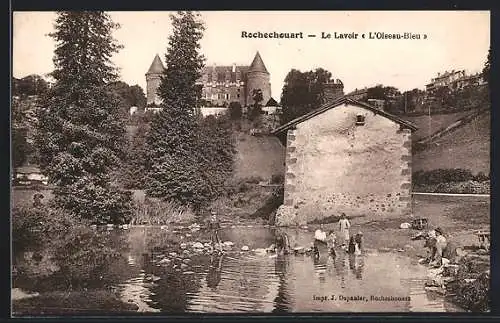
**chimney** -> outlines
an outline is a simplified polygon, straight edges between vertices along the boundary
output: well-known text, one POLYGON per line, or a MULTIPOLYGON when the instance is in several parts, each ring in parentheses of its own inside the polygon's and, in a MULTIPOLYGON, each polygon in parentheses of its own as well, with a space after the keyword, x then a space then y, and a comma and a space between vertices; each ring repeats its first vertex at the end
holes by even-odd
POLYGON ((232 72, 235 73, 236 71, 236 65, 237 64, 233 63, 232 68, 232 72))

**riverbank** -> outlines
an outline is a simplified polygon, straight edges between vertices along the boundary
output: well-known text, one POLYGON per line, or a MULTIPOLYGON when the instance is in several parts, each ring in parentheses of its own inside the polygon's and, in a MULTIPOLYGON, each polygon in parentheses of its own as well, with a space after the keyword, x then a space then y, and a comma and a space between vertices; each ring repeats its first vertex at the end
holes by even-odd
MULTIPOLYGON (((488 293, 489 287, 484 282, 483 275, 490 275, 487 271, 490 266, 489 254, 483 250, 479 250, 479 242, 476 232, 480 230, 490 230, 490 202, 489 197, 473 196, 429 196, 421 195, 414 198, 414 217, 426 218, 429 224, 428 229, 441 228, 449 241, 461 249, 463 257, 459 267, 460 273, 449 279, 455 282, 443 290, 435 289, 453 298, 453 302, 471 311, 484 311, 484 304, 480 305, 481 309, 478 308, 475 300, 484 298, 488 293)), ((396 252, 417 260, 427 257, 427 250, 424 246, 424 240, 410 240, 420 231, 411 229, 400 229, 400 223, 411 222, 411 217, 374 218, 365 217, 351 218, 351 233, 363 232, 364 248, 376 249, 383 252, 396 252)), ((338 224, 335 222, 322 225, 324 230, 338 230, 338 224)), ((308 227, 312 231, 319 227, 319 223, 308 227)))

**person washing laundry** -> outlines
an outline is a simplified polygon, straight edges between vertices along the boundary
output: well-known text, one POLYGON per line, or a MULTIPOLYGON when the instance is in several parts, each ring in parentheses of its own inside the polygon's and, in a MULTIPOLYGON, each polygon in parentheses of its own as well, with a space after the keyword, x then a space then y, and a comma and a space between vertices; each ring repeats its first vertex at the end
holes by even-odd
POLYGON ((347 251, 347 253, 355 255, 361 255, 362 236, 363 236, 362 232, 360 231, 355 235, 350 237, 348 247, 346 251, 347 251))
POLYGON ((321 223, 320 228, 318 228, 315 232, 314 237, 313 250, 316 257, 319 257, 320 251, 321 250, 322 251, 327 249, 327 236, 325 231, 323 231, 323 226, 321 223))
POLYGON ((430 264, 431 265, 439 267, 442 265, 442 260, 444 252, 448 245, 447 240, 443 233, 442 229, 438 227, 434 230, 435 232, 435 244, 433 248, 433 254, 431 254, 431 258, 432 260, 430 264))
POLYGON ((342 213, 340 218, 339 223, 341 239, 342 239, 343 237, 344 241, 341 247, 346 248, 347 245, 348 246, 350 240, 349 229, 351 226, 351 225, 345 213, 342 213))
POLYGON ((327 239, 327 244, 329 251, 329 252, 334 258, 336 255, 335 247, 336 245, 336 235, 334 231, 332 230, 330 230, 327 239))

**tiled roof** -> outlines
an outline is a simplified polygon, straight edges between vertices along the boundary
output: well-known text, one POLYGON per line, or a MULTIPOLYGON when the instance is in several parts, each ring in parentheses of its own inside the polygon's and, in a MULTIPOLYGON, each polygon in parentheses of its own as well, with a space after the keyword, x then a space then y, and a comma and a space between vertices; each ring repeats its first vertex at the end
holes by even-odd
POLYGON ((271 131, 271 134, 278 134, 291 128, 298 124, 303 122, 327 111, 331 109, 339 106, 343 104, 349 104, 358 106, 363 107, 370 110, 375 113, 383 116, 400 124, 400 125, 413 131, 417 130, 417 127, 413 124, 394 115, 388 113, 370 105, 366 103, 357 101, 349 98, 346 95, 336 100, 329 102, 312 111, 289 122, 271 131))
POLYGON ((164 69, 165 69, 158 54, 157 54, 154 59, 147 73, 148 74, 159 74, 163 73, 164 69))
POLYGON ((254 72, 260 72, 269 73, 266 68, 260 55, 259 52, 257 52, 250 66, 249 71, 254 72))

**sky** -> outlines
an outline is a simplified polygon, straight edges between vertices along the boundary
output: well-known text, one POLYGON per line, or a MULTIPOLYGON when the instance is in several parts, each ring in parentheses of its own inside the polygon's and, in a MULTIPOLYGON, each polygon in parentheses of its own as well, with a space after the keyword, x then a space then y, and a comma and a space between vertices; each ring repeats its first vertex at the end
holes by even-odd
MULTIPOLYGON (((206 65, 249 65, 258 50, 270 74, 272 96, 279 101, 285 77, 292 68, 305 72, 320 67, 332 72, 333 78, 343 81, 345 93, 361 88, 378 84, 396 87, 401 90, 422 89, 439 72, 454 69, 474 73, 482 70, 490 43, 490 13, 485 11, 225 11, 203 11, 202 16, 206 29, 201 44, 201 51, 206 59, 206 65), (303 33, 304 39, 257 39, 242 38, 242 31, 253 32, 303 33), (367 39, 369 33, 383 32, 389 34, 408 32, 421 35, 421 40, 367 39), (321 33, 358 33, 358 39, 321 39, 321 33), (316 38, 308 38, 307 34, 317 34, 316 38), (360 38, 364 32, 367 38, 360 38)), ((163 62, 172 30, 169 16, 171 12, 159 11, 125 12, 109 12, 113 20, 122 26, 114 32, 114 37, 125 47, 113 57, 113 62, 120 70, 121 80, 131 85, 137 84, 146 89, 145 74, 155 55, 159 54, 163 62)), ((54 67, 52 61, 55 44, 47 34, 53 31, 55 12, 14 12, 13 19, 12 62, 13 76, 19 78, 32 74, 44 75, 51 72, 54 67)))

